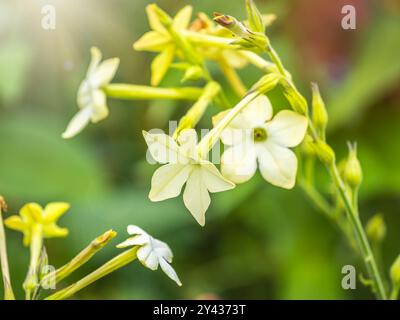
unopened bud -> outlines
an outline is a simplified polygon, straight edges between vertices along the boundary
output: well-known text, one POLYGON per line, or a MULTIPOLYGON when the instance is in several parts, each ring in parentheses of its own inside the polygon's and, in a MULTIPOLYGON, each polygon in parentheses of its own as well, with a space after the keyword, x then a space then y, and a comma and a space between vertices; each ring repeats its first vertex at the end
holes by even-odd
POLYGON ((189 81, 189 80, 194 81, 198 80, 202 78, 204 74, 202 68, 198 66, 190 66, 186 71, 182 80, 182 82, 189 81))
POLYGON ((318 140, 313 144, 315 153, 316 153, 320 160, 320 161, 326 165, 332 165, 335 161, 335 154, 332 148, 325 142, 321 140, 318 140))
POLYGON ((392 265, 390 271, 391 280, 394 287, 399 288, 400 288, 400 255, 399 255, 392 265))
POLYGON ((317 153, 315 153, 315 149, 313 146, 313 138, 308 134, 307 134, 304 139, 301 145, 301 149, 304 155, 309 156, 313 156, 317 153))
POLYGON ((250 28, 253 30, 251 31, 263 33, 265 32, 265 27, 262 16, 255 4, 253 0, 246 0, 246 7, 250 28))
POLYGON ((366 226, 366 230, 368 238, 374 243, 378 243, 382 242, 386 235, 386 226, 382 214, 375 214, 368 222, 366 226))
POLYGON ((257 91, 261 93, 262 94, 264 94, 274 89, 280 80, 282 76, 280 74, 276 73, 269 73, 261 78, 253 87, 251 90, 253 92, 257 91))
POLYGON ((298 113, 304 115, 306 115, 308 111, 308 105, 306 99, 302 96, 291 82, 287 79, 283 78, 282 80, 281 78, 281 83, 284 89, 284 94, 287 99, 289 102, 293 110, 298 113))
POLYGON ((362 171, 360 163, 357 156, 357 147, 356 143, 352 144, 349 143, 349 153, 344 170, 344 177, 343 177, 345 181, 350 187, 355 188, 359 187, 362 181, 362 171))
POLYGON ((326 109, 325 104, 320 94, 320 92, 317 84, 316 83, 312 83, 312 92, 313 96, 312 101, 312 120, 317 129, 318 129, 322 132, 325 132, 328 122, 328 114, 326 109))

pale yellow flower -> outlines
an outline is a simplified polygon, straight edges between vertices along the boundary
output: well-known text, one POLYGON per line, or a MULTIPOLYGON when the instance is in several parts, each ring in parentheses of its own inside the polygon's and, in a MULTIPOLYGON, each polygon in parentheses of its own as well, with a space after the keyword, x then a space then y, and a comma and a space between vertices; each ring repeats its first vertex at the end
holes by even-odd
POLYGON ((103 88, 111 82, 115 74, 119 64, 119 59, 117 58, 108 59, 102 62, 101 63, 102 55, 99 49, 92 47, 91 52, 92 58, 86 77, 80 86, 77 97, 77 103, 80 110, 73 118, 70 122, 62 137, 66 139, 71 138, 79 133, 87 126, 89 122, 96 123, 104 119, 108 116, 109 112, 106 102, 106 95, 103 88))

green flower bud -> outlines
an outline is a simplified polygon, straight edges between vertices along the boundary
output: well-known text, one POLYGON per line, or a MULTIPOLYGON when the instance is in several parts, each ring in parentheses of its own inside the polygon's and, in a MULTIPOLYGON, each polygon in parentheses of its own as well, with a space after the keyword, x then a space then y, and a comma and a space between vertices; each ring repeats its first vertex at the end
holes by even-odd
POLYGON ((280 74, 276 73, 269 73, 261 78, 253 87, 250 92, 254 92, 258 91, 259 93, 264 94, 274 89, 279 82, 282 77, 280 74))
POLYGON ((189 80, 195 81, 201 79, 203 76, 204 75, 203 70, 201 67, 197 66, 192 66, 188 68, 187 69, 182 80, 182 82, 185 82, 189 80))
POLYGON ((309 156, 311 157, 315 155, 315 149, 313 145, 313 138, 308 134, 307 134, 304 139, 301 145, 301 149, 304 155, 309 156))
POLYGON ((391 280, 394 287, 399 288, 400 288, 400 255, 399 255, 394 262, 391 267, 390 272, 391 280))
POLYGON ((253 0, 246 0, 246 7, 250 28, 253 30, 251 31, 263 33, 265 32, 265 27, 261 13, 260 13, 255 4, 253 0))
POLYGON ((349 143, 349 153, 344 170, 344 177, 343 175, 344 180, 351 188, 355 188, 359 187, 362 181, 362 171, 360 163, 357 156, 357 147, 356 143, 352 144, 349 143))
POLYGON ((312 83, 312 92, 313 96, 312 101, 312 120, 317 129, 321 131, 321 132, 325 132, 328 122, 328 114, 326 109, 325 104, 320 94, 320 92, 317 84, 316 83, 312 83))
POLYGON ((381 243, 385 237, 386 235, 386 226, 382 214, 375 214, 368 222, 366 226, 366 230, 368 238, 373 242, 376 243, 381 243))
POLYGON ((289 102, 293 110, 300 114, 305 115, 307 114, 308 110, 308 105, 306 99, 302 96, 291 82, 287 79, 284 78, 280 80, 283 87, 285 96, 289 102))
POLYGON ((318 157, 319 157, 320 161, 326 165, 332 165, 335 161, 335 153, 331 147, 325 142, 321 140, 317 140, 319 141, 314 142, 313 147, 314 145, 314 150, 318 157))

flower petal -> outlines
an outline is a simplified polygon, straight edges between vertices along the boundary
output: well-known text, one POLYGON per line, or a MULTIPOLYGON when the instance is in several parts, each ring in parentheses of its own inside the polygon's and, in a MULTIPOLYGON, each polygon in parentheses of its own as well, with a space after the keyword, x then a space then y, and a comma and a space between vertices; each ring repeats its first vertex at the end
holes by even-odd
POLYGON ((168 163, 175 163, 185 164, 188 160, 183 153, 181 153, 177 144, 173 138, 163 133, 150 133, 143 130, 143 135, 146 142, 148 146, 148 149, 152 157, 158 162, 163 164, 168 163))
POLYGON ((54 222, 58 220, 70 207, 70 204, 65 202, 54 202, 46 205, 46 206, 43 213, 43 221, 46 223, 54 222))
POLYGON ((108 108, 106 104, 106 94, 101 90, 96 90, 92 92, 93 101, 92 108, 91 122, 96 123, 104 119, 108 116, 109 112, 108 108))
POLYGON ((151 85, 154 86, 158 86, 163 79, 167 72, 173 60, 175 52, 175 46, 173 45, 169 45, 152 61, 151 68, 151 85))
POLYGON ((47 224, 43 226, 43 234, 45 238, 64 237, 65 237, 69 234, 69 230, 66 228, 62 228, 58 226, 54 223, 50 223, 52 224, 47 224))
POLYGON ((72 119, 68 125, 66 130, 65 131, 62 135, 63 139, 68 139, 73 137, 79 133, 86 127, 89 122, 92 115, 92 109, 87 107, 80 110, 72 119))
POLYGON ((205 226, 205 213, 209 206, 211 201, 207 188, 203 180, 201 167, 198 164, 192 171, 187 181, 185 189, 183 196, 184 203, 187 208, 191 213, 196 220, 201 226, 205 226))
POLYGON ((146 11, 150 27, 152 30, 157 31, 163 33, 167 33, 167 31, 162 24, 159 19, 157 15, 154 10, 154 4, 151 4, 146 7, 146 11))
POLYGON ((163 50, 167 44, 169 44, 171 40, 169 36, 155 31, 152 31, 145 33, 142 37, 133 44, 133 48, 138 51, 150 51, 159 52, 163 50))
POLYGON ((183 186, 187 180, 192 169, 190 165, 174 164, 166 164, 155 171, 155 172, 152 178, 151 186, 151 190, 149 194, 150 200, 155 202, 164 200, 176 197, 180 194, 183 186))
MULTIPOLYGON (((245 129, 242 128, 243 122, 243 118, 240 113, 229 125, 227 128, 222 131, 220 138, 224 145, 236 145, 242 143, 250 133, 245 129)), ((213 126, 215 127, 231 110, 231 109, 221 112, 212 118, 213 126)))
POLYGON ((4 220, 4 224, 10 229, 18 231, 24 231, 24 228, 25 230, 27 226, 25 222, 23 221, 22 220, 20 216, 15 216, 17 215, 13 216, 12 216, 4 220))
POLYGON ((184 30, 187 29, 190 23, 192 15, 193 7, 189 5, 187 5, 179 11, 176 15, 173 20, 173 28, 178 31, 184 30))
POLYGON ((170 264, 165 260, 161 258, 159 261, 160 266, 163 271, 167 276, 178 284, 178 286, 182 286, 182 284, 177 274, 170 264))
POLYGON ((153 238, 152 241, 154 251, 156 252, 158 256, 163 258, 170 263, 172 262, 173 256, 172 250, 170 248, 165 242, 153 238))
POLYGON ((185 129, 180 132, 177 140, 180 146, 180 149, 184 152, 188 154, 188 156, 194 157, 195 159, 196 155, 196 148, 198 140, 197 134, 195 130, 193 129, 185 129))
POLYGON ((21 208, 19 213, 24 221, 27 222, 33 221, 40 222, 42 221, 42 215, 43 209, 39 204, 35 203, 28 203, 21 208))
POLYGON ((150 243, 139 248, 137 252, 137 256, 139 260, 143 265, 152 270, 157 270, 159 262, 157 255, 153 252, 153 249, 150 243))
POLYGON ((252 142, 247 142, 230 148, 225 151, 222 156, 221 161, 221 166, 222 174, 226 177, 232 181, 236 183, 243 183, 251 179, 254 175, 257 169, 256 153, 254 145, 252 142))
POLYGON ((300 144, 303 140, 305 136, 307 130, 308 122, 307 118, 292 111, 287 110, 283 110, 276 115, 272 121, 266 124, 267 131, 270 139, 276 143, 282 146, 287 147, 294 147, 300 144))
POLYGON ((201 164, 203 181, 209 192, 214 193, 225 191, 235 188, 235 184, 230 181, 223 176, 216 167, 215 165, 210 162, 202 162, 201 164))
POLYGON ((133 235, 148 235, 144 230, 137 226, 133 225, 129 225, 127 228, 127 230, 128 234, 133 235))
POLYGON ((273 109, 270 101, 266 95, 260 95, 255 99, 251 102, 249 104, 242 112, 243 117, 246 119, 247 128, 253 128, 258 125, 261 125, 272 118, 273 113, 273 109))
POLYGON ((297 169, 297 159, 295 154, 289 149, 269 142, 257 146, 257 155, 261 173, 265 180, 276 186, 278 186, 287 189, 292 189, 295 184, 297 169))
POLYGON ((96 47, 92 47, 91 50, 91 60, 87 73, 87 77, 88 77, 95 71, 99 64, 102 58, 102 54, 100 50, 96 47))
POLYGON ((120 62, 119 58, 112 58, 104 61, 100 64, 88 78, 88 80, 91 84, 92 88, 96 88, 95 89, 103 87, 110 83, 110 82, 114 77, 117 70, 120 62))

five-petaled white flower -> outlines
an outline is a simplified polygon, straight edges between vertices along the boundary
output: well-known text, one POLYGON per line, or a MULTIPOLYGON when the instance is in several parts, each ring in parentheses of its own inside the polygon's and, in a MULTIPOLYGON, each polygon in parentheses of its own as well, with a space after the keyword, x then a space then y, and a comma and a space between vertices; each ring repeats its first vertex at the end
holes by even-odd
POLYGON ((173 258, 173 254, 170 248, 166 243, 154 238, 137 226, 129 225, 127 229, 128 234, 132 236, 117 246, 119 248, 124 248, 132 246, 139 246, 136 255, 139 261, 146 267, 152 270, 157 270, 159 265, 165 274, 180 286, 183 285, 175 271, 170 264, 173 258))
POLYGON ((113 79, 119 64, 119 59, 117 58, 108 59, 102 62, 101 63, 102 55, 98 48, 93 47, 91 50, 91 62, 86 77, 79 87, 77 98, 77 103, 80 109, 70 122, 62 137, 66 139, 71 138, 76 135, 84 129, 90 121, 96 123, 107 117, 109 112, 106 103, 106 95, 102 89, 104 87, 113 79))
POLYGON ((154 159, 158 162, 165 165, 156 170, 152 178, 151 189, 149 196, 150 200, 155 201, 161 201, 179 196, 183 186, 186 182, 186 185, 183 195, 184 203, 195 219, 201 226, 205 226, 205 213, 209 206, 211 201, 209 192, 213 193, 225 191, 234 188, 234 184, 221 175, 218 169, 210 162, 199 157, 197 150, 197 135, 195 129, 186 129, 181 132, 176 142, 169 136, 165 134, 154 134, 143 132, 149 151, 154 159))
MULTIPOLYGON (((248 105, 230 124, 221 135, 222 142, 229 147, 223 154, 221 160, 221 167, 223 175, 234 182, 241 183, 248 181, 255 173, 257 169, 257 162, 263 178, 272 184, 287 189, 294 188, 297 171, 297 157, 289 148, 299 145, 305 137, 308 124, 307 118, 297 113, 287 110, 280 111, 272 120, 273 110, 270 101, 265 95, 261 95, 248 105)), ((223 118, 227 110, 213 118, 214 126, 223 118)))

